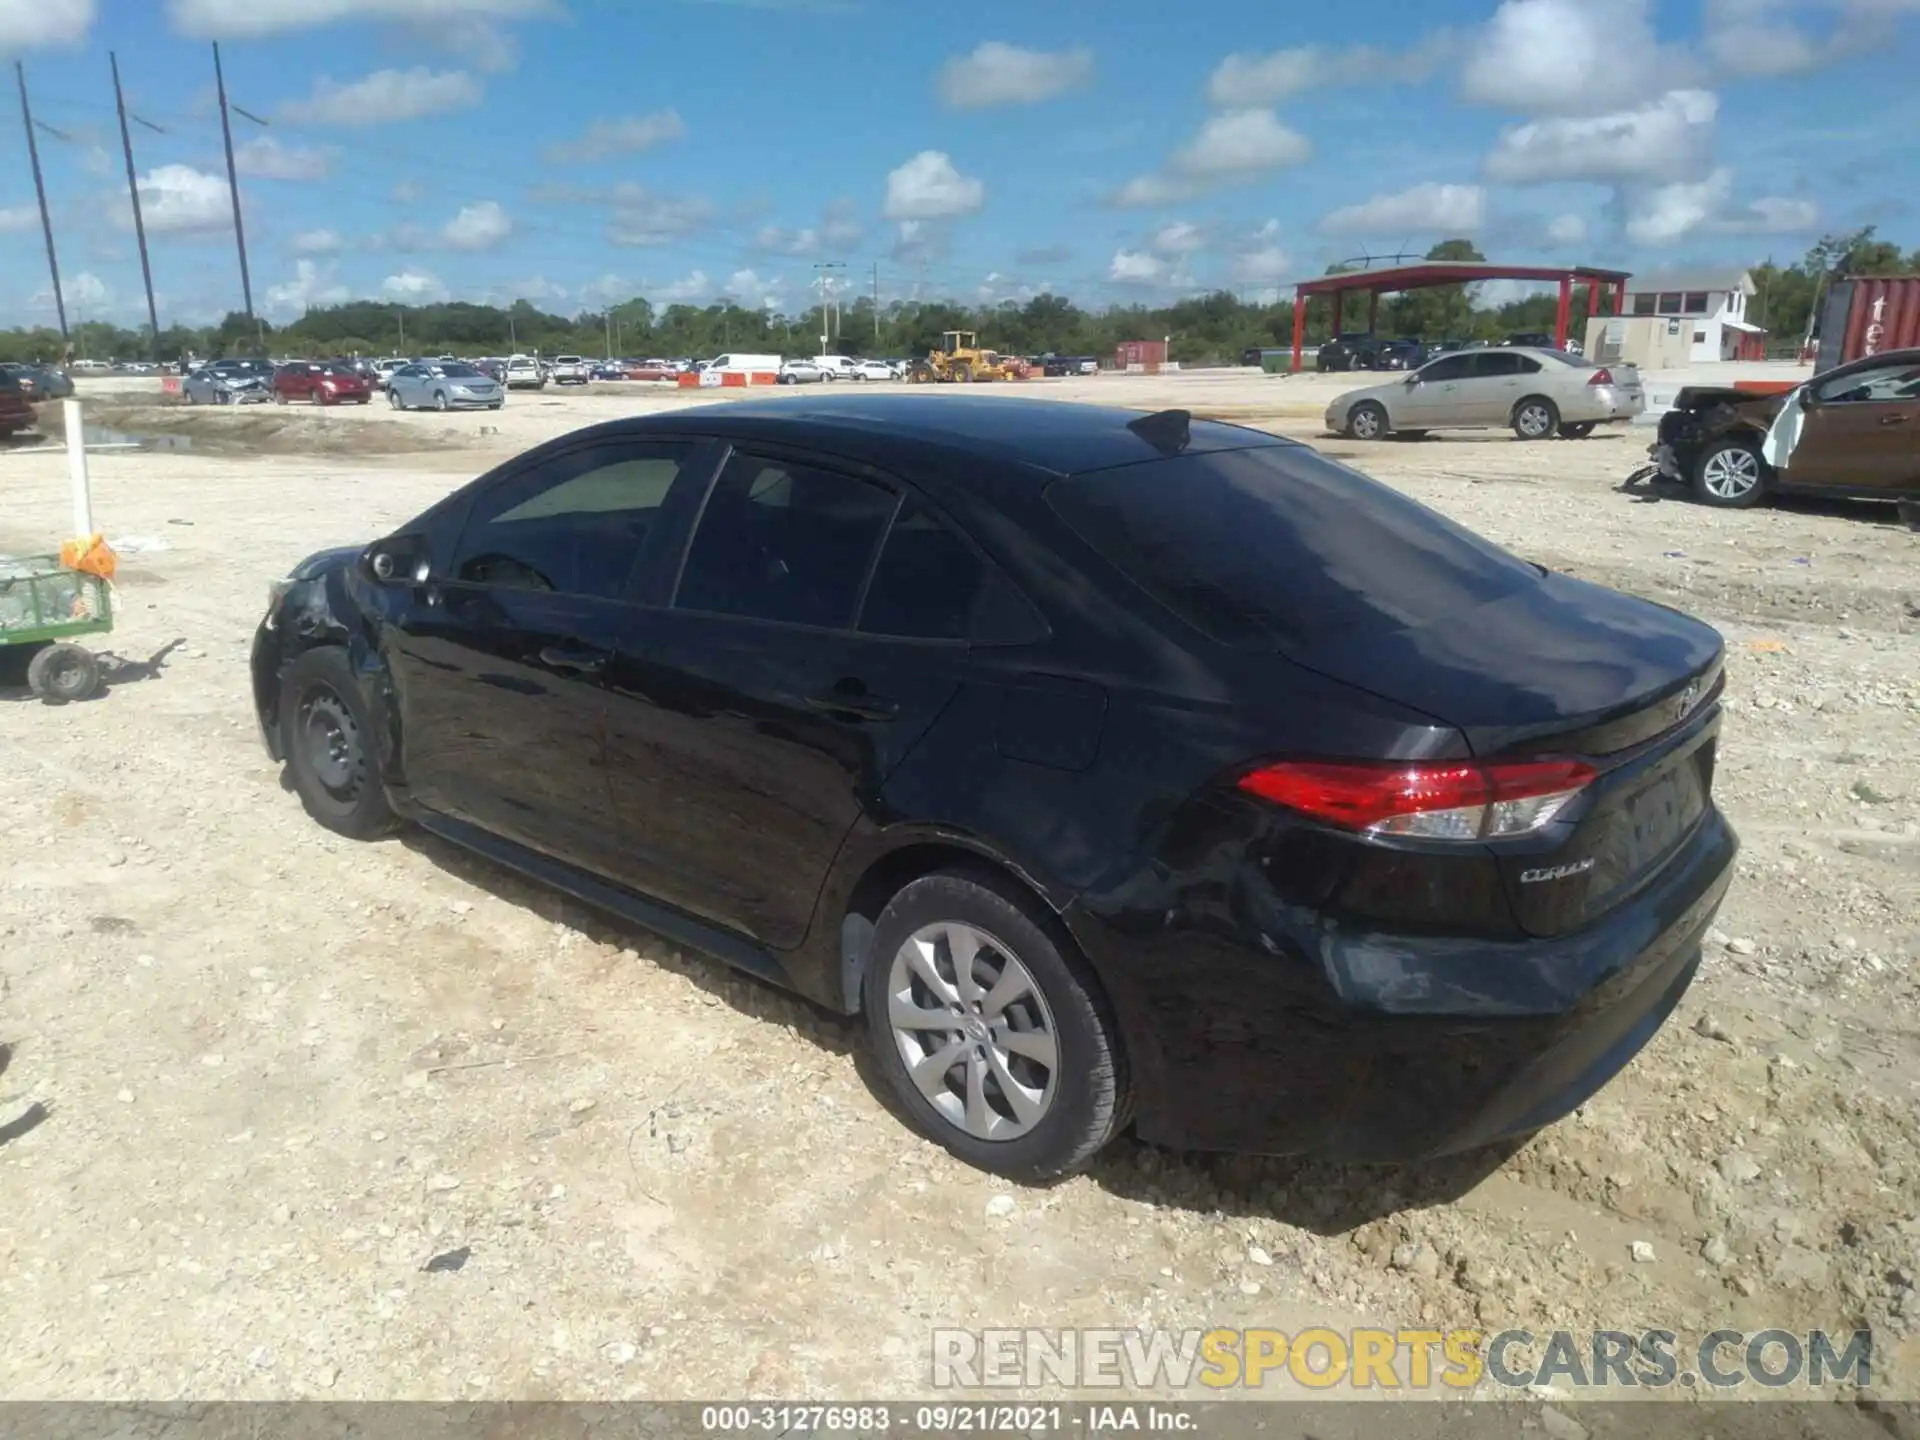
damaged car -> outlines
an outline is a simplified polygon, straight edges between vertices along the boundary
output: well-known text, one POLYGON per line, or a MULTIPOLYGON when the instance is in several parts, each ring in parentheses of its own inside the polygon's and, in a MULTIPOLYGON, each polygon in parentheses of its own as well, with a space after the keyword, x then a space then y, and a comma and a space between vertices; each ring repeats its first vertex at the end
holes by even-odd
POLYGON ((209 404, 222 405, 270 402, 273 368, 265 362, 245 359, 221 359, 191 372, 182 380, 181 393, 187 405, 209 404))
POLYGON ((1920 348, 1865 356, 1785 391, 1765 393, 1735 387, 1689 386, 1679 391, 1673 408, 1661 419, 1657 443, 1648 451, 1651 464, 1631 479, 1662 478, 1686 485, 1703 504, 1744 509, 1771 494, 1803 493, 1855 499, 1908 500, 1920 499, 1920 348))

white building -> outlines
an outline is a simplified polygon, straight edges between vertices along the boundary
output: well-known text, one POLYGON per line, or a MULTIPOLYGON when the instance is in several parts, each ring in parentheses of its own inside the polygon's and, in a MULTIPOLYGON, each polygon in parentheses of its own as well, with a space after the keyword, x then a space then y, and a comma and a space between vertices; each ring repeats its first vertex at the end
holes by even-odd
POLYGON ((1629 281, 1624 314, 1630 317, 1661 317, 1683 334, 1690 325, 1692 363, 1764 358, 1766 330, 1747 321, 1747 303, 1757 292, 1748 270, 1742 269, 1682 271, 1635 276, 1629 281))

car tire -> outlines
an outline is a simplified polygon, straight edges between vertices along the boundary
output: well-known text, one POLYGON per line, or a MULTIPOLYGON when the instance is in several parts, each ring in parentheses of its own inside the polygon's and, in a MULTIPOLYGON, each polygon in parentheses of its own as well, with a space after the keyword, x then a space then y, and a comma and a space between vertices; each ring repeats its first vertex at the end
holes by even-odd
POLYGON ((101 687, 102 676, 98 660, 89 650, 77 645, 56 642, 33 654, 27 668, 27 682, 31 692, 46 703, 55 705, 85 701, 98 693, 101 687))
POLYGON ((1363 401, 1351 408, 1346 419, 1345 434, 1351 438, 1364 441, 1373 441, 1386 438, 1390 431, 1389 417, 1383 406, 1373 401, 1363 401))
POLYGON ((1558 410, 1552 401, 1540 396, 1526 396, 1514 405, 1510 418, 1510 425, 1518 439, 1524 441, 1544 440, 1555 434, 1560 423, 1558 410))
POLYGON ((387 392, 390 408, 396 411, 402 411, 406 409, 404 402, 397 392, 391 389, 387 392))
POLYGON ((488 407, 490 410, 497 411, 502 409, 504 402, 493 402, 488 407))
POLYGON ((1570 440, 1578 440, 1586 438, 1593 433, 1596 427, 1596 422, 1570 422, 1561 424, 1558 428, 1560 438, 1570 440))
POLYGON ((1100 985, 1058 922, 1012 884, 987 871, 941 871, 912 881, 893 897, 878 919, 863 985, 863 1010, 879 1065, 914 1128, 964 1162, 994 1174, 1026 1182, 1046 1182, 1084 1169, 1127 1123, 1132 1112, 1129 1073, 1116 1021, 1100 985), (896 1027, 896 1017, 910 1013, 957 1022, 953 1032, 896 1027), (977 946, 961 987, 949 935, 977 946), (1013 966, 1013 989, 996 1022, 985 1009, 1013 966), (942 1051, 953 1054, 953 1064, 942 1072, 924 1069, 942 1051), (1013 1033, 1029 1037, 1019 1052, 995 1042, 1013 1033), (983 1040, 970 1051, 962 1023, 983 1040), (917 1082, 908 1055, 921 1056, 922 1077, 917 1082), (910 941, 921 962, 909 958, 910 941), (945 988, 929 987, 929 974, 945 988))
POLYGON ((1692 485, 1695 496, 1703 504, 1720 508, 1747 508, 1760 503, 1770 484, 1770 468, 1753 439, 1735 436, 1723 438, 1704 448, 1694 462, 1692 485))
POLYGON ((197 406, 199 402, 194 392, 189 388, 183 387, 183 399, 185 404, 189 406, 197 406))
POLYGON ((280 744, 292 782, 308 815, 323 827, 350 839, 370 840, 392 832, 399 823, 386 798, 372 750, 375 731, 364 699, 344 649, 325 645, 302 653, 282 672, 279 697, 280 744))
POLYGON ((285 393, 275 389, 273 397, 275 404, 284 406, 288 403, 288 399, 285 393))
POLYGON ((358 397, 354 403, 364 406, 370 403, 371 395, 358 397))
POLYGON ((448 397, 444 391, 436 391, 433 398, 434 402, 434 407, 437 411, 446 412, 450 407, 448 397))

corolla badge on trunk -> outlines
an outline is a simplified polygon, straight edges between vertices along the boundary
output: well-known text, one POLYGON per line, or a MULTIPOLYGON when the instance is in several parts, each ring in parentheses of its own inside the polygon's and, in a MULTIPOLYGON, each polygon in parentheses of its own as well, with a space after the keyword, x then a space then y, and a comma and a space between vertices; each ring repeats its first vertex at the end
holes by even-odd
POLYGON ((1519 877, 1520 884, 1538 883, 1566 878, 1583 873, 1593 868, 1595 861, 1591 856, 1578 861, 1560 865, 1524 870, 1519 877))
POLYGON ((1675 717, 1676 723, 1686 718, 1696 706, 1700 695, 1700 685, 1698 680, 1690 681, 1678 698, 1675 717))

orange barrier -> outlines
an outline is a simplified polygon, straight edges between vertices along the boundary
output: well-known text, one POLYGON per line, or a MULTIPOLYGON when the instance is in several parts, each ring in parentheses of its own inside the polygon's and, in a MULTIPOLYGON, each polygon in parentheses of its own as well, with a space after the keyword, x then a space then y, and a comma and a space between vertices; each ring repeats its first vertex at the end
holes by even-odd
POLYGON ((1786 393, 1798 387, 1803 382, 1798 380, 1736 380, 1731 388, 1743 392, 1756 395, 1770 395, 1786 393))
POLYGON ((751 385, 768 385, 777 384, 779 379, 778 372, 753 371, 749 372, 748 379, 751 385))
POLYGON ((679 388, 699 388, 701 375, 695 372, 685 372, 678 375, 677 384, 679 388))

